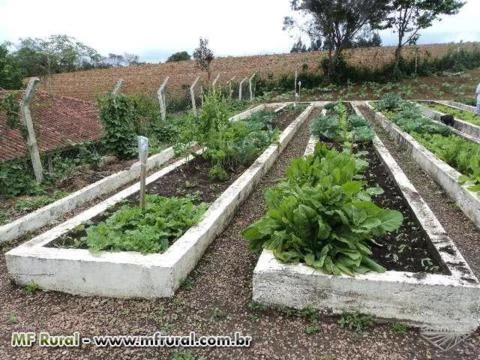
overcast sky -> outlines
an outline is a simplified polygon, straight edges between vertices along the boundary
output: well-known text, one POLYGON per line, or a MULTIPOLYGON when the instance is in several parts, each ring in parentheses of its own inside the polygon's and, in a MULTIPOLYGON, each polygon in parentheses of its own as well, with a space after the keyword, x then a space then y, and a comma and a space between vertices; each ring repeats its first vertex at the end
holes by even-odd
MULTIPOLYGON (((185 50, 191 53, 196 46, 200 36, 207 37, 210 41, 210 46, 217 56, 242 55, 289 52, 294 40, 290 35, 282 30, 283 18, 291 13, 288 0, 175 0, 138 0, 134 1, 114 0, 84 0, 75 2, 64 0, 0 0, 0 42, 7 41, 14 42, 23 37, 45 37, 52 34, 67 34, 94 48, 103 54, 128 52, 140 55, 141 60, 155 62, 163 60, 173 52, 185 50)), ((456 41, 480 41, 480 0, 469 0, 459 14, 435 23, 433 27, 423 32, 419 43, 436 43, 456 41)), ((394 36, 390 31, 383 31, 382 36, 385 45, 392 44, 394 36)))

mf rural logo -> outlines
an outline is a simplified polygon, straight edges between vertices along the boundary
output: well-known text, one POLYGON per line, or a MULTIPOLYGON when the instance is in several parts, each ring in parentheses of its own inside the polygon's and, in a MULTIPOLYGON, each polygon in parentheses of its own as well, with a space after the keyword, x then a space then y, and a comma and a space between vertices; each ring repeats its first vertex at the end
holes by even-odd
POLYGON ((11 347, 30 347, 36 344, 43 347, 79 347, 81 344, 81 338, 79 332, 75 332, 71 335, 51 335, 47 332, 39 332, 38 334, 34 332, 13 332, 11 339, 11 347))

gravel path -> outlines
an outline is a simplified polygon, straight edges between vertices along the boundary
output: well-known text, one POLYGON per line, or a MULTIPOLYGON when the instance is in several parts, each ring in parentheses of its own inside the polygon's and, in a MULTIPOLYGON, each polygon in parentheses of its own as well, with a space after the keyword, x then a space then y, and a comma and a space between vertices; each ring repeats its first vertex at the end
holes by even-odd
POLYGON ((177 350, 135 348, 101 349, 88 346, 73 350, 41 348, 37 346, 27 349, 14 349, 9 346, 11 331, 48 331, 53 334, 70 334, 77 330, 84 336, 104 334, 151 334, 157 331, 178 335, 195 331, 199 334, 227 335, 237 331, 253 336, 253 345, 247 349, 198 349, 178 351, 195 355, 197 359, 297 359, 339 360, 350 359, 446 359, 479 359, 480 337, 478 333, 453 351, 444 355, 422 341, 416 331, 409 331, 403 335, 396 335, 389 324, 375 326, 359 334, 339 328, 336 318, 319 315, 317 319, 297 316, 285 310, 260 309, 251 303, 251 280, 257 257, 249 251, 246 243, 240 234, 241 230, 262 215, 265 209, 262 193, 282 176, 291 158, 302 156, 309 136, 309 128, 306 124, 299 132, 268 174, 235 216, 227 230, 214 241, 183 286, 172 299, 158 299, 153 301, 94 298, 85 298, 52 292, 38 292, 32 295, 10 283, 6 275, 6 267, 3 259, 0 264, 0 359, 160 359, 173 358, 177 350), (320 332, 312 335, 306 334, 307 326, 314 324, 320 332))

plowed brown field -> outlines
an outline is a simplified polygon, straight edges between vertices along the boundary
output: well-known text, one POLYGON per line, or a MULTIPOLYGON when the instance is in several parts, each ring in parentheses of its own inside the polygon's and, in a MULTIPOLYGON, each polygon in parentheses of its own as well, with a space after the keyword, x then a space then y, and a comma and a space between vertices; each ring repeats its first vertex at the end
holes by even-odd
MULTIPOLYGON (((207 80, 206 73, 196 68, 194 60, 173 63, 140 65, 122 68, 100 69, 70 73, 56 74, 47 79, 43 79, 41 86, 53 95, 60 95, 73 97, 91 101, 95 101, 97 96, 112 90, 117 80, 121 78, 125 81, 123 91, 128 94, 139 93, 146 93, 154 95, 166 76, 170 77, 167 89, 170 96, 176 96, 184 94, 197 75, 201 75, 201 83, 205 84, 207 80)), ((255 73, 265 76, 276 78, 284 74, 292 73, 297 69, 301 70, 305 63, 310 71, 317 71, 322 58, 327 56, 327 52, 311 52, 309 53, 269 55, 242 57, 227 57, 215 59, 212 64, 213 77, 220 73, 219 85, 224 84, 235 75, 238 80, 255 73)), ((383 65, 393 60, 394 47, 389 47, 348 50, 344 53, 349 64, 366 66, 375 68, 383 65)), ((450 50, 455 50, 461 48, 472 48, 479 45, 472 43, 452 44, 422 45, 417 48, 412 46, 404 48, 404 57, 413 57, 417 51, 419 58, 444 56, 450 50)))

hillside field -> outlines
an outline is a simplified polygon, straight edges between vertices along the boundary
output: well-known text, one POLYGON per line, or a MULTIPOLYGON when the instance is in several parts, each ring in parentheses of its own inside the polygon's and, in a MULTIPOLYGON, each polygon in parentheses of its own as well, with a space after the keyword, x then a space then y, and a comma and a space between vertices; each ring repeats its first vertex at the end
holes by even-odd
MULTIPOLYGON (((41 87, 52 95, 68 96, 94 102, 98 96, 112 90, 119 78, 124 79, 123 91, 128 94, 146 93, 154 96, 158 88, 166 76, 170 77, 166 93, 171 97, 185 96, 187 89, 197 76, 201 76, 201 84, 205 85, 207 81, 206 73, 201 71, 195 66, 195 62, 193 60, 161 64, 150 64, 108 69, 100 69, 78 72, 57 74, 42 80, 41 87)), ((278 78, 283 75, 294 73, 296 69, 300 70, 307 68, 311 72, 318 72, 321 59, 327 56, 327 52, 310 52, 306 53, 268 55, 241 57, 226 57, 215 59, 212 64, 212 78, 220 73, 219 85, 223 85, 234 76, 238 80, 255 73, 265 78, 278 78)), ((375 68, 393 61, 394 47, 380 47, 363 49, 345 50, 345 58, 349 64, 375 68)), ((479 45, 474 43, 464 43, 462 44, 437 44, 405 47, 403 55, 407 58, 412 58, 416 53, 419 59, 440 57, 459 48, 470 49, 479 45)))

